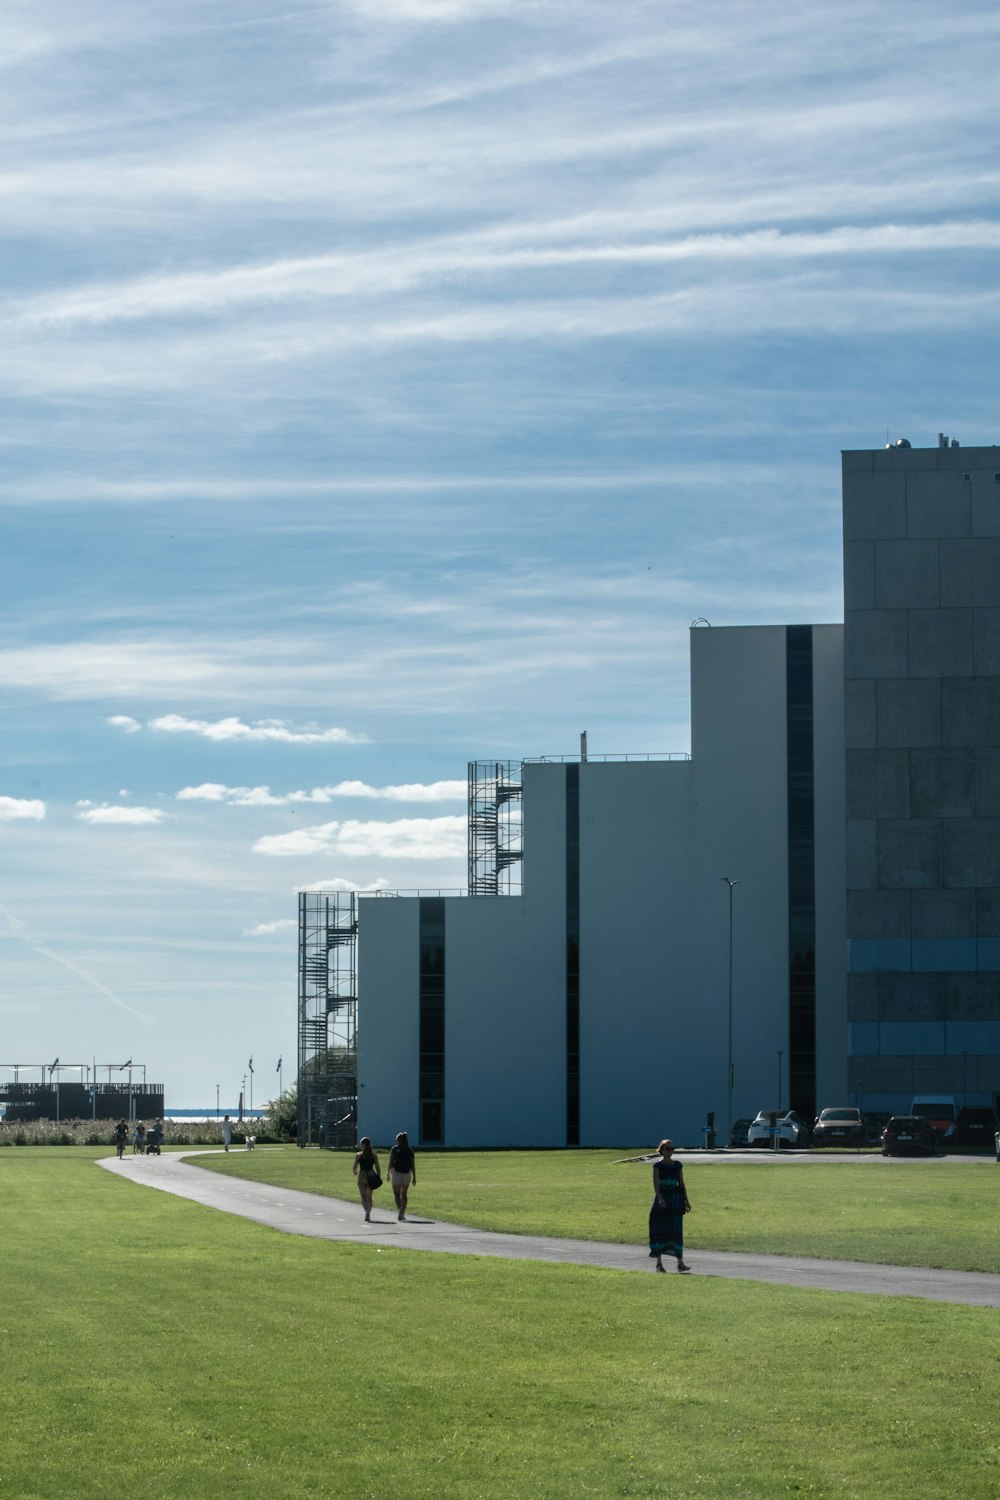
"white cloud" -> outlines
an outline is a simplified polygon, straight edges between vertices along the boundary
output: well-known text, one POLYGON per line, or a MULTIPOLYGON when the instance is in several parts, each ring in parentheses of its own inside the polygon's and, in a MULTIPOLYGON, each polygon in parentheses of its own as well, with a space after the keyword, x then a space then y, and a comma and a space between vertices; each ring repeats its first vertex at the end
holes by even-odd
MULTIPOLYGON (((341 254, 235 266, 206 273, 177 273, 42 297, 13 310, 14 321, 67 325, 190 314, 220 316, 227 310, 258 304, 270 310, 277 301, 341 300, 401 293, 425 284, 464 282, 477 276, 491 283, 500 274, 608 267, 654 267, 683 262, 787 263, 846 257, 951 254, 957 251, 995 251, 1000 245, 1000 225, 986 220, 860 225, 844 224, 817 231, 784 231, 774 225, 741 232, 677 235, 665 233, 658 240, 632 238, 644 228, 631 213, 587 221, 534 223, 535 244, 517 245, 506 228, 488 235, 458 236, 347 256, 341 254), (561 243, 575 231, 576 243, 561 243)), ((338 343, 347 331, 339 329, 338 343)))
POLYGON ((127 715, 116 715, 107 718, 106 722, 112 726, 120 728, 130 735, 141 731, 141 724, 135 719, 127 715))
POLYGON ((326 804, 337 798, 382 799, 392 801, 422 803, 466 800, 467 782, 456 780, 442 780, 427 784, 406 784, 375 787, 361 781, 346 781, 333 785, 293 791, 286 794, 273 794, 268 786, 247 787, 210 783, 182 788, 176 795, 178 800, 197 800, 228 803, 234 806, 281 806, 293 804, 326 804))
POLYGON ((45 818, 46 812, 44 801, 36 799, 21 799, 4 796, 0 796, 0 821, 31 820, 40 821, 45 818))
POLYGON ((168 815, 161 809, 139 806, 124 806, 112 804, 102 804, 96 805, 88 801, 79 801, 76 806, 82 810, 76 814, 79 819, 90 824, 123 825, 155 825, 161 823, 168 815))
POLYGON ((176 793, 177 800, 194 801, 206 801, 244 807, 259 806, 286 806, 290 800, 289 796, 274 795, 266 785, 253 787, 233 786, 217 783, 204 783, 197 786, 184 787, 176 793))
POLYGON ((296 856, 327 854, 361 857, 437 859, 464 856, 467 851, 465 818, 461 816, 445 816, 437 818, 363 822, 354 820, 321 824, 299 829, 287 834, 265 836, 252 845, 255 852, 273 856, 296 856))
POLYGON ((373 893, 387 890, 391 888, 391 884, 388 880, 381 878, 363 885, 339 877, 320 881, 300 887, 293 888, 296 893, 300 891, 308 893, 373 893))
POLYGON ((465 801, 467 794, 467 783, 463 780, 441 780, 427 784, 414 783, 376 787, 360 781, 345 781, 331 787, 315 788, 312 793, 295 792, 289 795, 289 802, 328 801, 334 796, 422 803, 445 801, 465 801))
POLYGON ((214 742, 238 741, 251 742, 276 742, 296 744, 343 743, 353 744, 365 742, 366 737, 338 727, 323 729, 294 729, 285 720, 271 719, 247 723, 234 716, 214 721, 189 719, 177 714, 168 714, 149 721, 149 728, 160 732, 195 734, 214 742))
POLYGON ((298 927, 297 918, 285 918, 269 922, 261 922, 246 930, 246 936, 269 935, 292 930, 298 927))

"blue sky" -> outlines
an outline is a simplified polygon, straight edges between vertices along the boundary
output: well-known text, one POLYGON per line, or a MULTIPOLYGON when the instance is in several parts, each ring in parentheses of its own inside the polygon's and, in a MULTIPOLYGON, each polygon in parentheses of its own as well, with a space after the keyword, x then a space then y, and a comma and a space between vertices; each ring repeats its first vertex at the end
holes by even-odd
POLYGON ((592 753, 688 749, 688 623, 827 621, 840 618, 839 449, 880 447, 889 435, 932 446, 942 429, 970 444, 1000 441, 996 397, 1000 14, 986 3, 675 4, 662 0, 339 0, 329 3, 7 0, 0 14, 0 255, 0 401, 0 1061, 140 1060, 176 1107, 234 1100, 252 1054, 258 1101, 295 1057, 295 890, 308 886, 460 888, 465 882, 464 775, 468 758, 571 753, 586 728, 592 753))

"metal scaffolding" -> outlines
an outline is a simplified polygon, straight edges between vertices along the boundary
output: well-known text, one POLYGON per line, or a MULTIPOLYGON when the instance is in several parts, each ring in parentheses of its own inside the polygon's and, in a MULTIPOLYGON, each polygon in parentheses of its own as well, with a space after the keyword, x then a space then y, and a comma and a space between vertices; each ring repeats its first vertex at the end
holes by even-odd
POLYGON ((470 895, 520 895, 522 888, 523 828, 522 813, 522 761, 469 762, 468 769, 468 890, 470 895))
POLYGON ((358 917, 356 892, 325 894, 301 892, 299 898, 298 1141, 300 1146, 348 1147, 355 1143, 357 1123, 357 939, 358 917))

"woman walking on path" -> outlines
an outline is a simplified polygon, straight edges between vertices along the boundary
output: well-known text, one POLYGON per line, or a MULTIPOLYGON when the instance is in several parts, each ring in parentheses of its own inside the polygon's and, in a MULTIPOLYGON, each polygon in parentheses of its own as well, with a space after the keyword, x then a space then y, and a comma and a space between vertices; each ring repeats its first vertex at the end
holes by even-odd
POLYGON ((660 1160, 653 1164, 654 1202, 650 1210, 649 1223, 650 1257, 656 1257, 656 1272, 665 1272, 662 1255, 669 1255, 676 1258, 678 1272, 687 1272, 691 1268, 683 1260, 683 1215, 690 1210, 681 1163, 672 1160, 674 1147, 671 1139, 663 1139, 659 1146, 660 1160))
POLYGON ((377 1176, 381 1184, 381 1176, 378 1158, 368 1137, 362 1137, 353 1163, 353 1172, 357 1179, 361 1199, 365 1212, 365 1221, 369 1223, 373 1204, 373 1177, 377 1176))
POLYGON ((407 1132, 399 1132, 390 1153, 388 1166, 391 1184, 398 1209, 398 1219, 403 1222, 406 1212, 409 1185, 416 1185, 415 1160, 414 1153, 408 1142, 407 1132))

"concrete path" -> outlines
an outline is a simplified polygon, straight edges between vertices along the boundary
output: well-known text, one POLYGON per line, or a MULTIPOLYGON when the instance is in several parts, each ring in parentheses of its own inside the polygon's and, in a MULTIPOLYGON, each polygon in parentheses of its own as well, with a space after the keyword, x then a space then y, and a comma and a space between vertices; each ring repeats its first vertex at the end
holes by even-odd
MULTIPOLYGON (((415 1210, 402 1224, 388 1208, 376 1206, 371 1223, 365 1224, 360 1201, 347 1202, 230 1177, 193 1166, 180 1155, 105 1157, 97 1164, 118 1176, 287 1233, 401 1249, 544 1261, 650 1273, 653 1264, 643 1246, 489 1232, 428 1219, 415 1210)), ((1000 1275, 792 1257, 690 1250, 689 1260, 696 1275, 743 1279, 818 1289, 912 1297, 1000 1309, 1000 1275)), ((391 1189, 384 1188, 375 1198, 392 1207, 391 1189)))

